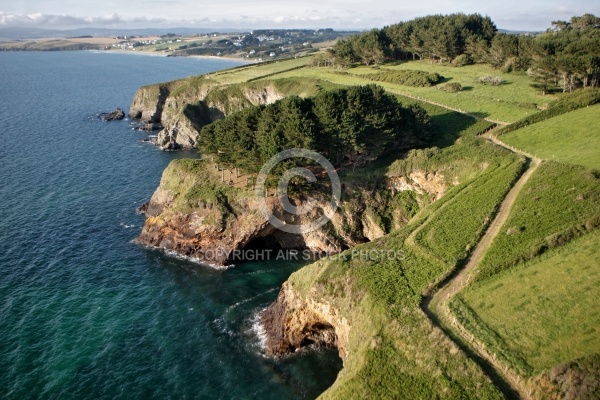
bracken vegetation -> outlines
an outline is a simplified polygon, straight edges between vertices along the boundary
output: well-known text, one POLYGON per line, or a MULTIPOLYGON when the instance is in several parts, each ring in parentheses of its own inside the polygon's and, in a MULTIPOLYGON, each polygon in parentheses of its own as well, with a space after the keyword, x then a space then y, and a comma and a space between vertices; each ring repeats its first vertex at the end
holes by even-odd
POLYGON ((484 279, 526 260, 532 259, 548 249, 563 245, 574 238, 596 229, 600 226, 600 177, 595 173, 582 167, 562 164, 554 162, 543 162, 520 194, 505 225, 506 229, 496 238, 482 261, 477 279, 484 279))
POLYGON ((523 165, 524 159, 519 162, 488 166, 486 172, 480 179, 477 185, 470 185, 461 195, 461 199, 468 195, 469 201, 456 201, 450 202, 446 205, 443 213, 439 213, 432 217, 424 229, 420 230, 415 238, 417 243, 428 250, 447 263, 456 263, 465 259, 489 222, 497 206, 519 176, 523 165), (469 218, 463 217, 469 214, 469 218))

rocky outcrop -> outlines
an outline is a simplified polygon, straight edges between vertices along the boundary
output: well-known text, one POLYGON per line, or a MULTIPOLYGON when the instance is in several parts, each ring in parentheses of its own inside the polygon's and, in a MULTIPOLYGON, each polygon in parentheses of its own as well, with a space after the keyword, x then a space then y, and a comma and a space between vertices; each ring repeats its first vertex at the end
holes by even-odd
POLYGON ((145 86, 138 89, 134 97, 128 113, 129 117, 133 119, 140 119, 144 122, 160 122, 166 99, 170 92, 168 82, 167 84, 162 84, 145 86))
MULTIPOLYGON (((164 209, 155 194, 146 211, 148 217, 138 240, 142 244, 175 252, 203 263, 218 266, 248 260, 252 261, 259 253, 263 259, 275 259, 279 250, 307 249, 315 253, 336 253, 342 250, 341 244, 328 238, 324 232, 312 232, 306 235, 296 235, 276 230, 260 213, 251 212, 259 207, 252 198, 241 199, 235 210, 239 215, 235 216, 211 203, 197 207, 190 213, 175 212, 171 209, 164 209)), ((165 193, 165 201, 171 201, 173 193, 165 193)), ((276 203, 275 198, 269 203, 276 203)), ((294 218, 288 218, 289 222, 294 218)))
POLYGON ((361 220, 363 228, 362 233, 364 237, 371 241, 383 237, 386 233, 380 225, 378 225, 373 217, 370 213, 365 213, 361 220))
MULTIPOLYGON (((172 251, 204 263, 220 266, 231 262, 242 261, 243 250, 264 248, 274 252, 269 255, 275 257, 279 250, 297 249, 308 250, 316 254, 323 253, 334 254, 368 239, 361 236, 354 237, 346 232, 347 219, 343 212, 322 228, 302 235, 283 232, 274 228, 258 210, 258 204, 253 191, 221 184, 218 173, 213 176, 214 168, 200 160, 173 160, 163 174, 160 185, 153 195, 149 203, 138 208, 148 216, 143 229, 137 240, 140 244, 172 251), (189 165, 195 165, 190 170, 189 165)), ((316 208, 304 215, 291 215, 285 211, 279 198, 269 196, 266 201, 271 213, 286 223, 297 225, 315 220, 320 214, 320 209, 316 208)), ((296 204, 300 205, 301 199, 295 199, 296 204)))
POLYGON ((124 119, 125 115, 124 111, 120 108, 117 108, 116 110, 110 113, 101 113, 97 116, 103 121, 121 120, 124 119))
POLYGON ((156 126, 160 124, 162 128, 154 143, 165 150, 192 149, 196 147, 198 133, 203 126, 234 112, 253 105, 268 104, 295 93, 284 89, 278 85, 278 81, 269 81, 227 85, 222 84, 212 79, 208 76, 199 76, 156 85, 145 86, 139 89, 135 95, 129 110, 129 116, 133 119, 139 119, 147 125, 156 126))
MULTIPOLYGON (((140 244, 175 252, 202 262, 219 266, 240 261, 239 254, 248 249, 267 249, 272 251, 271 256, 275 257, 278 250, 301 249, 316 253, 334 254, 343 250, 384 236, 387 232, 381 221, 367 204, 374 204, 379 195, 371 190, 353 194, 347 193, 341 205, 329 223, 313 232, 296 235, 275 229, 258 210, 258 204, 253 190, 238 186, 234 187, 222 183, 221 173, 209 161, 181 159, 172 161, 164 172, 159 186, 148 203, 138 209, 148 216, 138 240, 140 244)), ((394 178, 389 187, 395 190, 412 190, 434 199, 442 195, 446 189, 442 175, 416 173, 406 177, 394 178)), ((319 207, 304 215, 291 215, 284 210, 280 198, 271 196, 266 199, 267 206, 272 214, 281 220, 293 225, 306 224, 317 219, 321 212, 319 207)), ((313 194, 312 196, 325 205, 330 199, 313 194)), ((304 200, 297 198, 291 200, 298 205, 304 200)))
POLYGON ((264 350, 267 355, 276 357, 286 355, 306 346, 319 347, 336 347, 343 360, 347 355, 348 342, 351 327, 347 319, 341 315, 339 310, 327 302, 316 300, 310 296, 302 296, 294 290, 292 282, 284 283, 279 293, 277 300, 260 314, 260 320, 265 332, 265 346, 264 350))
POLYGON ((196 146, 198 131, 192 127, 190 121, 186 118, 181 120, 177 120, 160 130, 154 142, 159 147, 164 150, 194 149, 196 146))
POLYGON ((437 172, 430 173, 422 171, 414 171, 405 176, 392 177, 388 178, 388 185, 392 190, 397 192, 404 191, 412 191, 421 194, 429 194, 432 201, 440 199, 445 193, 448 188, 446 182, 445 178, 441 173, 437 172))

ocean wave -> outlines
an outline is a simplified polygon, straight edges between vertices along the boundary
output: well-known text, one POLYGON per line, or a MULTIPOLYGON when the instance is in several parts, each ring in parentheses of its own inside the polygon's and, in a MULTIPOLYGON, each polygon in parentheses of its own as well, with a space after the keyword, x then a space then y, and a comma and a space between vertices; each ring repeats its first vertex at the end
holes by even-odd
POLYGON ((267 339, 266 330, 260 319, 260 314, 267 308, 263 308, 255 311, 252 315, 250 333, 257 339, 256 343, 258 347, 259 351, 258 352, 265 357, 266 357, 265 351, 266 347, 266 341, 267 339))
POLYGON ((161 250, 167 255, 177 259, 187 261, 199 265, 212 268, 218 270, 226 270, 234 266, 232 265, 222 266, 205 262, 196 257, 189 256, 183 255, 173 250, 166 249, 162 249, 157 247, 153 247, 154 249, 161 250))
POLYGON ((225 271, 231 268, 235 267, 235 264, 223 265, 225 266, 208 263, 205 262, 196 257, 189 256, 183 255, 173 250, 161 248, 162 247, 147 245, 149 244, 139 242, 137 239, 134 239, 130 242, 151 250, 160 251, 164 254, 168 256, 176 259, 186 261, 198 265, 211 268, 220 271, 225 271))
POLYGON ((226 314, 232 311, 241 305, 254 300, 263 296, 266 294, 279 290, 279 288, 275 287, 256 295, 242 300, 237 302, 234 304, 228 307, 226 311, 226 314))
POLYGON ((229 327, 225 319, 223 318, 218 318, 212 321, 212 322, 215 327, 219 333, 223 334, 232 338, 236 336, 236 332, 229 327))
POLYGON ((260 270, 249 272, 247 272, 239 274, 240 275, 259 275, 261 274, 278 272, 281 270, 279 269, 263 269, 265 270, 260 270))

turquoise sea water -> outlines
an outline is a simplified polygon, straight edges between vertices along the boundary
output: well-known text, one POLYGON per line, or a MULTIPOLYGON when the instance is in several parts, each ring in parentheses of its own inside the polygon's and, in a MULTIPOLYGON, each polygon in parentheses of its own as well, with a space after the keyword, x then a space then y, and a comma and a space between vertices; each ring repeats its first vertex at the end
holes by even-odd
POLYGON ((342 364, 334 351, 319 351, 276 361, 261 356, 259 341, 252 327, 255 313, 275 299, 280 285, 300 264, 278 262, 248 263, 224 271, 198 266, 131 243, 143 226, 143 218, 134 209, 148 199, 157 186, 163 169, 173 158, 196 156, 192 153, 166 153, 140 141, 143 134, 131 129, 130 121, 100 122, 93 115, 120 107, 126 110, 138 86, 234 66, 232 61, 171 58, 88 52, 58 52, 54 53, 0 53, 0 324, 0 396, 4 398, 273 398, 314 398, 332 383, 342 364))

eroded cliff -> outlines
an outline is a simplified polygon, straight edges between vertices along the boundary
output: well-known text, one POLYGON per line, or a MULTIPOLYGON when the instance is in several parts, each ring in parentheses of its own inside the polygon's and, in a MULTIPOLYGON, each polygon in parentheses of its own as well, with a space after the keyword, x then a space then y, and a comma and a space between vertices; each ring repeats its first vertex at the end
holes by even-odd
POLYGON ((293 288, 293 283, 289 280, 282 287, 276 301, 260 314, 260 320, 265 330, 265 353, 270 356, 280 356, 289 354, 307 346, 320 347, 324 346, 337 348, 342 359, 346 358, 350 328, 349 320, 342 315, 340 311, 328 301, 299 293, 293 288))
MULTIPOLYGON (((274 251, 292 249, 308 250, 313 253, 335 254, 345 249, 382 237, 392 229, 405 223, 414 211, 407 211, 407 202, 399 201, 390 188, 382 188, 378 190, 346 187, 339 209, 329 223, 311 233, 297 234, 287 233, 274 228, 258 209, 258 200, 251 182, 242 172, 219 170, 217 165, 208 160, 179 159, 172 161, 164 172, 159 186, 144 209, 147 218, 138 240, 141 244, 174 252, 206 263, 220 266, 235 261, 232 257, 246 249, 268 249, 274 251)), ((272 194, 266 197, 267 207, 273 215, 289 224, 296 225, 313 222, 323 212, 317 206, 305 215, 291 215, 284 210, 280 199, 272 194)), ((325 194, 313 193, 312 197, 325 203, 329 201, 325 194)), ((305 200, 299 197, 291 200, 299 205, 305 200)), ((413 202, 421 200, 405 197, 413 202)), ((424 178, 423 187, 429 187, 424 178)))
POLYGON ((319 81, 312 79, 304 79, 299 83, 291 79, 266 80, 237 84, 228 84, 208 75, 204 75, 158 84, 141 87, 136 93, 129 109, 129 118, 142 120, 148 129, 159 127, 160 131, 154 142, 164 150, 195 149, 199 132, 203 126, 234 112, 250 106, 269 104, 290 95, 312 95, 318 90, 319 81))

